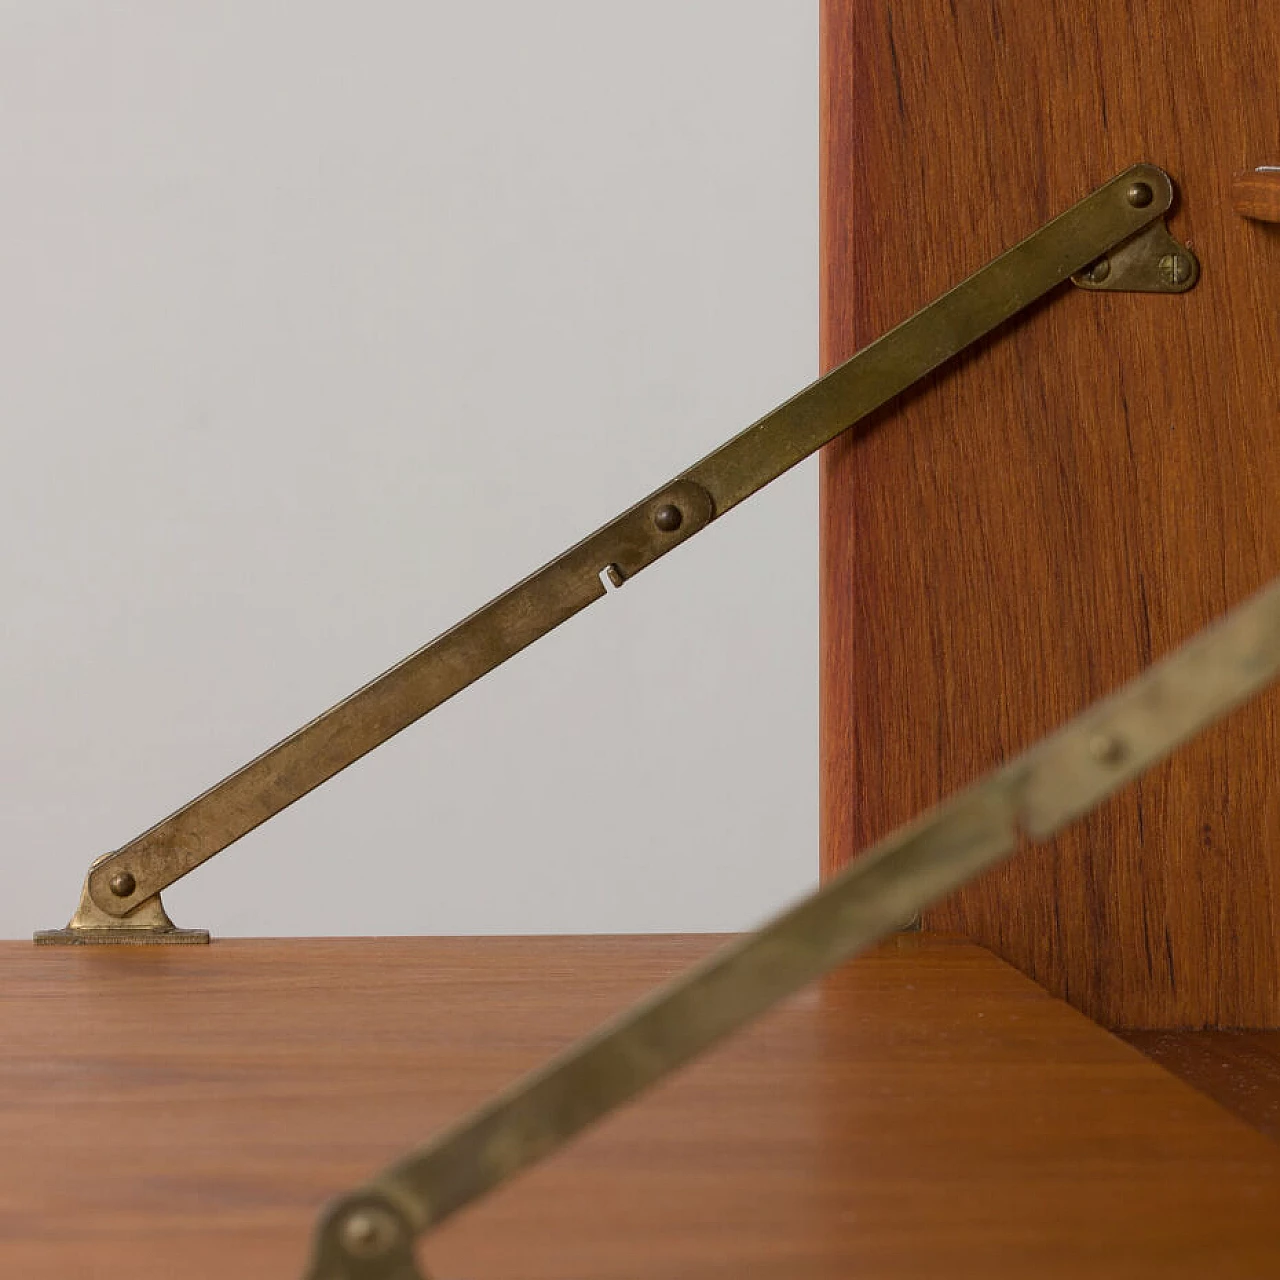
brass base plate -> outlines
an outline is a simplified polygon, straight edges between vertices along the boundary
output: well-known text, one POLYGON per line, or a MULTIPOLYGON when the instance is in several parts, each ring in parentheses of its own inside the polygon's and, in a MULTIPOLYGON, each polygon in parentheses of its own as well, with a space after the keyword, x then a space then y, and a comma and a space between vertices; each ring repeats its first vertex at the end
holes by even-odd
POLYGON ((93 901, 86 878, 78 908, 65 928, 39 931, 33 935, 36 946, 124 945, 202 945, 211 942, 208 931, 177 928, 168 916, 158 894, 148 897, 124 916, 116 917, 104 911, 93 901))
POLYGON ((211 942, 208 931, 183 929, 159 930, 139 928, 80 929, 68 928, 38 931, 33 934, 36 946, 101 945, 201 945, 211 942))

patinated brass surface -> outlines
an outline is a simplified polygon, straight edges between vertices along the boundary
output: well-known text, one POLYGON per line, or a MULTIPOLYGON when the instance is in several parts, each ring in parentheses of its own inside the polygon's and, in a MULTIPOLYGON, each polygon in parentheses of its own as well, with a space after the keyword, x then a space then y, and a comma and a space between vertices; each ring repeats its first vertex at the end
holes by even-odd
POLYGON ((1199 277, 1199 261, 1189 247, 1178 242, 1172 237, 1163 221, 1156 221, 1132 238, 1072 277, 1074 284, 1089 290, 1103 292, 1183 293, 1194 287, 1199 277))
POLYGON ((158 895, 153 895, 137 905, 124 920, 104 914, 89 896, 87 878, 78 907, 65 929, 35 932, 34 940, 37 945, 193 945, 208 944, 210 937, 207 931, 182 929, 175 926, 168 916, 158 895))
MULTIPOLYGON (((821 379, 724 444, 677 478, 431 643, 90 869, 86 893, 99 921, 117 919, 127 929, 140 904, 156 901, 161 890, 606 593, 601 574, 620 584, 1057 286, 1161 219, 1172 203, 1173 187, 1166 173, 1141 163, 1124 172, 821 379)), ((66 931, 42 935, 42 941, 58 941, 66 931)))
POLYGON ((894 930, 898 922, 948 895, 1028 842, 1042 840, 1084 814, 1188 738, 1280 677, 1280 579, 1108 699, 1103 700, 1017 758, 861 855, 839 877, 756 932, 737 941, 523 1080, 329 1210, 318 1229, 308 1280, 383 1280, 415 1276, 412 1239, 565 1143, 584 1128, 701 1053, 813 979, 894 930))

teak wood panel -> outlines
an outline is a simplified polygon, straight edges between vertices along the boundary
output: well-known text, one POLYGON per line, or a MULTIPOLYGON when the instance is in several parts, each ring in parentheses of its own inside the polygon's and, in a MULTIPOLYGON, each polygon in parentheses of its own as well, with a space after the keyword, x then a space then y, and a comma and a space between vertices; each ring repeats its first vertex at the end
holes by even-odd
MULTIPOLYGON (((1017 1275, 1046 1280, 1251 1280, 1280 1273, 1280 1149, 986 952, 964 943, 910 935, 851 964, 425 1240, 422 1259, 435 1276, 491 1280, 980 1280, 1017 1275)), ((299 1280, 318 1208, 716 945, 710 938, 489 939, 219 941, 209 948, 40 950, 0 943, 0 1276, 31 1280, 299 1280)))
MULTIPOLYGON (((1202 259, 1202 282, 1186 297, 1087 294, 1068 286, 822 456, 823 861, 829 873, 887 831, 976 777, 1143 668, 1280 570, 1280 227, 1242 218, 1231 206, 1236 173, 1280 161, 1280 6, 1268 0, 965 0, 824 0, 822 44, 823 363, 829 368, 1136 159, 1168 168, 1181 193, 1170 226, 1202 259)), ((967 933, 1105 1024, 1120 1026, 1262 1026, 1280 1024, 1280 774, 1277 769, 1277 696, 1272 692, 1047 848, 1032 850, 925 916, 927 926, 967 933)))

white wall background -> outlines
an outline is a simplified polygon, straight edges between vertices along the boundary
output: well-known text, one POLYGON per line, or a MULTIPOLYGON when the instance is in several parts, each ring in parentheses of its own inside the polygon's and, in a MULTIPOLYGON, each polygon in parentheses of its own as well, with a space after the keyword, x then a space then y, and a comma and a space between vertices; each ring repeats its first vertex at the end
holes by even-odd
MULTIPOLYGON (((0 4, 0 706, 0 937, 65 923, 91 858, 119 845, 675 473, 817 374, 817 5, 789 0, 338 2, 331 0, 13 0, 0 4)), ((225 935, 714 930, 746 926, 816 881, 816 480, 810 462, 167 892, 174 919, 225 935)))

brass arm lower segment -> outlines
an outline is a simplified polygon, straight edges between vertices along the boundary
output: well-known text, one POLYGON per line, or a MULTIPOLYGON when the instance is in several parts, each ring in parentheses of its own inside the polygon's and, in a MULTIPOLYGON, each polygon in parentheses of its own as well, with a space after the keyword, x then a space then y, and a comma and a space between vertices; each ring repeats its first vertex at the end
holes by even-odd
POLYGON ((526 1078, 329 1209, 318 1227, 306 1280, 410 1280, 421 1275, 414 1258, 413 1238, 569 1141, 574 1135, 729 1035, 808 982, 885 936, 915 912, 940 900, 1014 852, 1021 840, 1041 841, 1098 805, 1107 796, 1280 676, 1280 584, 1280 579, 1125 687, 965 791, 875 845, 826 886, 754 933, 742 938, 526 1078))

